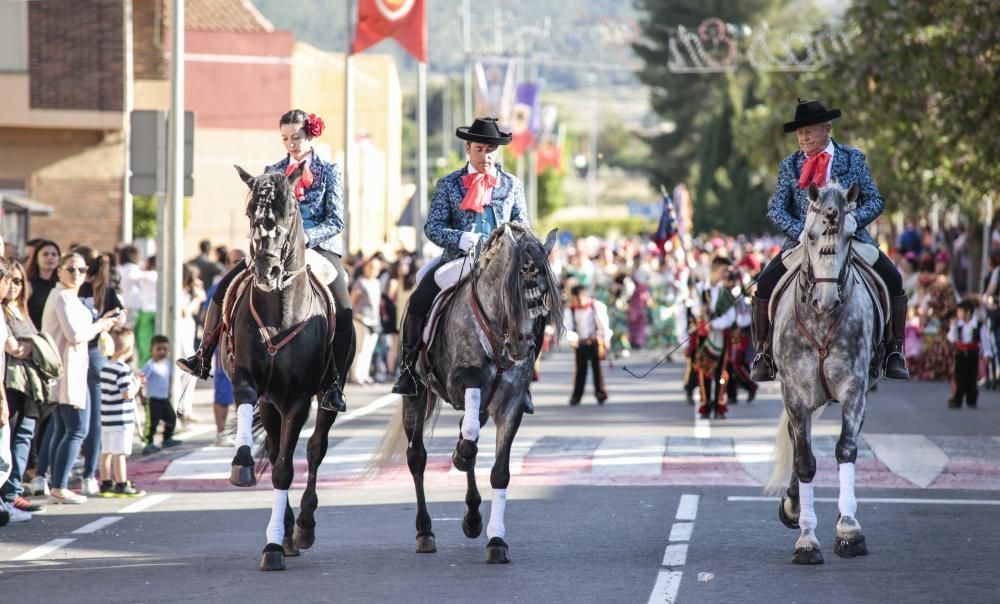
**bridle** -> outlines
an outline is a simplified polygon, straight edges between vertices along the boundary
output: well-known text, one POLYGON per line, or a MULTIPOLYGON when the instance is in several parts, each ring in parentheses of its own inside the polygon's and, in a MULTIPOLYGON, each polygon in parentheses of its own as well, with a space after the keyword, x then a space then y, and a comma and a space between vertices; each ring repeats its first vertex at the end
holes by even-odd
MULTIPOLYGON (((848 314, 846 305, 853 291, 856 280, 847 281, 852 255, 852 245, 853 237, 848 242, 848 249, 837 278, 823 277, 815 277, 812 270, 812 264, 808 253, 804 254, 806 289, 801 295, 801 302, 805 303, 809 291, 818 283, 837 283, 840 312, 835 320, 828 329, 821 344, 806 327, 799 314, 799 304, 793 303, 793 314, 797 328, 800 332, 809 342, 819 357, 818 370, 821 385, 828 400, 834 400, 825 372, 825 360, 829 354, 829 345, 848 314), (845 282, 848 288, 845 293, 845 282)), ((841 210, 839 224, 837 230, 839 234, 843 229, 846 213, 841 210)), ((821 207, 816 204, 810 204, 809 212, 819 213, 821 207)), ((797 282, 797 288, 801 286, 802 276, 797 282)))
MULTIPOLYGON (((269 218, 274 221, 274 211, 272 205, 274 197, 273 183, 267 182, 259 185, 260 190, 253 193, 257 200, 256 208, 252 216, 248 213, 251 220, 248 270, 252 267, 259 255, 263 256, 277 257, 281 272, 278 279, 277 290, 282 290, 289 285, 294 278, 308 270, 308 266, 304 261, 300 267, 290 270, 286 268, 291 256, 293 237, 302 218, 297 211, 293 210, 287 234, 278 254, 259 249, 255 243, 255 232, 262 239, 276 236, 276 228, 268 229, 264 226, 263 221, 269 218)), ((253 286, 257 286, 256 275, 250 270, 253 286)))

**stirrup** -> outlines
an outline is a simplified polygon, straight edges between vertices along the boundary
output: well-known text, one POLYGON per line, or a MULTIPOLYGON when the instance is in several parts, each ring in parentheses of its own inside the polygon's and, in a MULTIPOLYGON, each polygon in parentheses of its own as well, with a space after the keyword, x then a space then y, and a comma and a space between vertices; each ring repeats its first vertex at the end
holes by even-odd
POLYGON ((904 355, 899 351, 891 351, 885 356, 884 365, 884 376, 889 379, 908 380, 912 378, 906 366, 904 355), (896 368, 900 372, 890 374, 890 364, 891 360, 894 356, 899 357, 901 366, 896 368))
POLYGON ((416 374, 413 363, 404 361, 400 369, 400 374, 393 386, 392 391, 393 393, 405 396, 418 397, 423 395, 425 391, 425 386, 416 374))
POLYGON ((755 382, 760 382, 773 381, 775 376, 774 366, 769 354, 760 351, 754 358, 752 362, 751 375, 751 380, 755 382))
POLYGON ((195 354, 190 357, 177 359, 176 366, 187 373, 203 380, 207 380, 211 378, 211 363, 205 363, 200 348, 195 354))
POLYGON ((339 380, 334 379, 333 385, 328 389, 322 393, 318 399, 318 407, 324 410, 334 412, 346 412, 346 402, 344 393, 340 385, 339 380))

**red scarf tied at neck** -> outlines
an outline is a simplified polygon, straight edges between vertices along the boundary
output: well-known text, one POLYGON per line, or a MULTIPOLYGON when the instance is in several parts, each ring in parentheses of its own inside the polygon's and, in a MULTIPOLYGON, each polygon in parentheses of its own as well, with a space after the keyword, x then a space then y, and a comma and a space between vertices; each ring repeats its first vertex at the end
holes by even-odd
MULTIPOLYGON (((300 201, 304 200, 305 190, 310 188, 313 183, 313 174, 310 163, 306 163, 303 169, 302 176, 296 184, 294 191, 296 200, 300 201)), ((288 166, 285 173, 287 178, 298 168, 299 162, 290 157, 288 166)))
POLYGON ((805 162, 800 176, 799 185, 801 189, 807 188, 811 182, 815 183, 819 188, 825 184, 827 167, 831 158, 829 153, 823 151, 808 158, 805 162))
POLYGON ((496 174, 477 172, 473 174, 468 173, 462 177, 463 186, 466 188, 466 193, 459 207, 464 210, 470 210, 480 214, 483 212, 483 208, 487 200, 487 191, 492 189, 496 186, 497 178, 496 174))

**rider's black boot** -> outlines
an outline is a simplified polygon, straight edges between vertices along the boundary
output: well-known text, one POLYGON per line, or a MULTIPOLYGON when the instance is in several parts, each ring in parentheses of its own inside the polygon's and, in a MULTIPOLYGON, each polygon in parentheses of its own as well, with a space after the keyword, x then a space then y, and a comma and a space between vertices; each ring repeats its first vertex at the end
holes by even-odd
POLYGON ((886 348, 885 371, 885 377, 890 379, 909 380, 910 375, 906 366, 903 351, 903 344, 905 333, 905 326, 907 307, 907 298, 905 294, 898 296, 894 296, 890 298, 891 324, 891 338, 887 339, 886 348))
POLYGON ((351 309, 342 309, 337 316, 337 329, 335 333, 332 365, 333 380, 329 388, 318 398, 320 408, 329 411, 346 412, 346 399, 343 389, 348 371, 352 363, 355 346, 355 334, 351 309))
POLYGON ((768 311, 769 299, 761 298, 754 296, 752 300, 752 331, 756 355, 754 359, 750 376, 754 382, 760 382, 773 381, 775 372, 773 361, 770 354, 770 342, 769 338, 770 330, 768 311))
POLYGON ((419 356, 423 327, 423 318, 417 317, 407 314, 403 324, 400 360, 400 374, 392 388, 392 392, 398 394, 406 396, 421 396, 424 391, 424 385, 416 373, 416 364, 419 356))
POLYGON ((222 311, 220 306, 212 299, 207 307, 203 336, 199 350, 189 357, 179 359, 175 362, 180 369, 201 379, 206 380, 211 377, 212 357, 215 351, 221 332, 221 325, 222 311))

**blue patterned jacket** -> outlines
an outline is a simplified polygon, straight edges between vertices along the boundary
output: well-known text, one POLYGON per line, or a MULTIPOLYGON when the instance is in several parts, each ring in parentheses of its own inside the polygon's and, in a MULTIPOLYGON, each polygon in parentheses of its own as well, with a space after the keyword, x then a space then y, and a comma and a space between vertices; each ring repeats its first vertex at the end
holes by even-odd
MULTIPOLYGON (((477 214, 470 210, 463 210, 459 207, 466 193, 462 178, 468 171, 468 163, 460 169, 443 177, 438 181, 430 205, 428 219, 424 229, 426 237, 444 250, 441 261, 443 263, 456 259, 464 255, 458 245, 463 233, 471 231, 477 219, 477 214)), ((492 192, 492 205, 486 207, 483 211, 493 211, 497 226, 508 222, 517 222, 530 227, 523 187, 522 183, 514 176, 502 170, 501 165, 496 165, 498 181, 492 192)))
MULTIPOLYGON (((339 236, 345 228, 343 216, 344 212, 342 194, 342 169, 336 164, 325 161, 313 153, 311 164, 314 179, 311 187, 305 191, 304 199, 299 203, 309 247, 318 247, 342 256, 341 240, 339 236)), ((265 168, 265 172, 286 172, 289 161, 287 154, 284 159, 265 168)))
MULTIPOLYGON (((781 160, 775 192, 769 203, 767 216, 771 223, 788 237, 783 247, 787 249, 797 244, 802 231, 809 203, 807 189, 799 189, 798 182, 806 155, 800 150, 781 160)), ((835 150, 830 175, 831 180, 846 188, 857 182, 860 190, 854 215, 857 222, 855 238, 866 243, 875 244, 866 227, 882 213, 884 202, 872 178, 863 153, 851 147, 838 144, 834 141, 835 150)))

